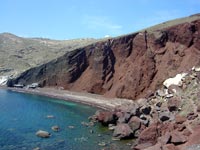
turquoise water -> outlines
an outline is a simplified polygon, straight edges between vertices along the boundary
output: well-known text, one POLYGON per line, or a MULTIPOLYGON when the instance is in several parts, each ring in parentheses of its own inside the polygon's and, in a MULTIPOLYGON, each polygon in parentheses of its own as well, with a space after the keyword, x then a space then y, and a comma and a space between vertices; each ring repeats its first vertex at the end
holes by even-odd
POLYGON ((105 149, 106 150, 129 149, 129 148, 124 141, 112 141, 111 138, 112 133, 101 126, 100 125, 96 125, 92 127, 87 127, 82 125, 81 122, 88 122, 88 117, 95 113, 96 109, 85 105, 49 98, 48 97, 19 93, 6 90, 0 90, 0 150, 31 150, 39 148, 42 150, 99 150, 105 149), (44 139, 38 137, 34 134, 39 130, 44 130, 49 132, 53 135, 50 138, 44 139), (62 129, 58 132, 51 131, 51 126, 57 125, 62 129), (98 145, 103 142, 107 145, 105 146, 100 146, 98 145), (53 115, 55 118, 47 118, 48 115, 53 115), (69 126, 75 126, 72 130, 69 126), (90 131, 93 130, 93 133, 90 131))

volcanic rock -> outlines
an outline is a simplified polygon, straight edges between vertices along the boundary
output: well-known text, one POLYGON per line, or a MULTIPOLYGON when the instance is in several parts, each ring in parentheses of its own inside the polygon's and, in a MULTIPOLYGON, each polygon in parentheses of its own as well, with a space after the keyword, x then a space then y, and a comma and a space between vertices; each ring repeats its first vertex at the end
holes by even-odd
POLYGON ((181 101, 177 98, 170 98, 168 101, 168 108, 170 112, 175 111, 177 111, 181 104, 181 101))
POLYGON ((156 123, 155 123, 151 125, 150 126, 143 130, 139 136, 138 141, 139 144, 148 143, 152 143, 150 144, 155 145, 157 142, 157 138, 158 140, 159 135, 157 127, 158 127, 156 123))
POLYGON ((186 137, 179 132, 175 131, 171 133, 171 138, 170 142, 176 145, 185 143, 187 141, 186 137))
POLYGON ((115 123, 116 119, 115 121, 114 113, 113 112, 105 111, 97 111, 95 115, 98 121, 102 123, 103 125, 107 125, 110 124, 115 123))
POLYGON ((117 124, 117 125, 114 130, 113 136, 120 139, 128 138, 132 136, 133 132, 129 126, 130 125, 126 124, 122 123, 124 124, 117 124))
POLYGON ((141 121, 138 117, 134 116, 129 120, 128 124, 134 133, 135 133, 136 130, 140 129, 141 125, 141 121))
MULTIPOLYGON (((158 26, 154 29, 149 29, 131 34, 114 38, 106 39, 81 48, 66 52, 64 55, 47 63, 28 70, 24 72, 17 77, 8 81, 8 85, 12 86, 15 84, 23 84, 27 85, 33 83, 38 83, 42 86, 51 86, 64 87, 64 89, 75 91, 84 91, 97 94, 102 94, 109 97, 115 97, 131 99, 141 98, 141 97, 145 96, 147 91, 155 91, 162 83, 165 79, 174 77, 178 72, 183 72, 195 66, 198 66, 199 60, 199 38, 200 17, 196 15, 181 20, 181 23, 177 20, 170 24, 166 23, 158 26), (189 59, 191 63, 187 63, 189 59)), ((176 84, 181 85, 181 80, 184 74, 181 74, 179 80, 174 81, 167 85, 168 88, 169 85, 176 84)))

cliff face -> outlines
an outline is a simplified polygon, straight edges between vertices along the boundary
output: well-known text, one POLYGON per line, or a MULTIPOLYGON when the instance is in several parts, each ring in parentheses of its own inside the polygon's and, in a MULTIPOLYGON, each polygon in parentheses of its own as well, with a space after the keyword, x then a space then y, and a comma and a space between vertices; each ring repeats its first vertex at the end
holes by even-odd
POLYGON ((150 93, 162 84, 163 80, 172 76, 173 76, 179 72, 184 72, 196 65, 200 65, 200 18, 191 22, 187 22, 156 30, 147 30, 132 34, 95 43, 90 45, 67 53, 63 56, 40 66, 29 70, 23 73, 17 78, 10 81, 9 86, 18 83, 24 84, 26 85, 34 82, 38 82, 45 86, 60 86, 73 91, 84 91, 92 93, 101 94, 111 97, 115 97, 135 99, 150 93))

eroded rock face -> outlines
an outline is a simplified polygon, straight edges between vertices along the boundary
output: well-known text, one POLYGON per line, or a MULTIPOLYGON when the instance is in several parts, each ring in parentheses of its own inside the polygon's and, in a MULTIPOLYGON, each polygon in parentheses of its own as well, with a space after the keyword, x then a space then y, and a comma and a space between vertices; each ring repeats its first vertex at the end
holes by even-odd
POLYGON ((91 93, 102 94, 111 97, 116 97, 134 99, 144 96, 148 91, 154 91, 157 87, 161 86, 164 79, 175 76, 179 72, 185 72, 194 66, 199 65, 200 49, 199 41, 200 31, 200 20, 195 20, 195 21, 160 29, 160 30, 146 31, 98 42, 93 44, 67 53, 63 56, 46 64, 31 69, 23 73, 15 79, 9 81, 8 85, 12 86, 14 84, 18 83, 27 85, 36 82, 44 86, 54 86, 63 87, 66 89, 76 91, 86 91, 91 93))

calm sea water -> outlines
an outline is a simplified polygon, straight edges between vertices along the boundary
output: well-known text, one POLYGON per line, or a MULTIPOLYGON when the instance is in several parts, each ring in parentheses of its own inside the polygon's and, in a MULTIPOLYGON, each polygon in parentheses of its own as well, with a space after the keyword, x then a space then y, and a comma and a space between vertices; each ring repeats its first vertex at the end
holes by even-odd
POLYGON ((127 146, 127 141, 112 141, 111 138, 112 133, 105 128, 99 125, 95 125, 94 127, 87 127, 82 125, 81 122, 88 122, 88 117, 95 113, 96 109, 85 105, 50 98, 42 96, 20 93, 0 89, 0 150, 31 150, 35 149, 40 148, 40 150, 100 150, 104 149, 105 150, 130 149, 130 146, 127 146), (34 134, 39 130, 44 130, 49 132, 53 135, 50 138, 44 139, 38 137, 34 134), (51 131, 51 126, 57 125, 62 129, 58 132, 51 131), (49 115, 53 115, 55 118, 45 118, 49 115), (107 145, 105 146, 100 146, 98 145, 103 142, 107 145), (70 130, 69 126, 74 126, 74 128, 70 130), (94 132, 90 133, 92 129, 94 132))

